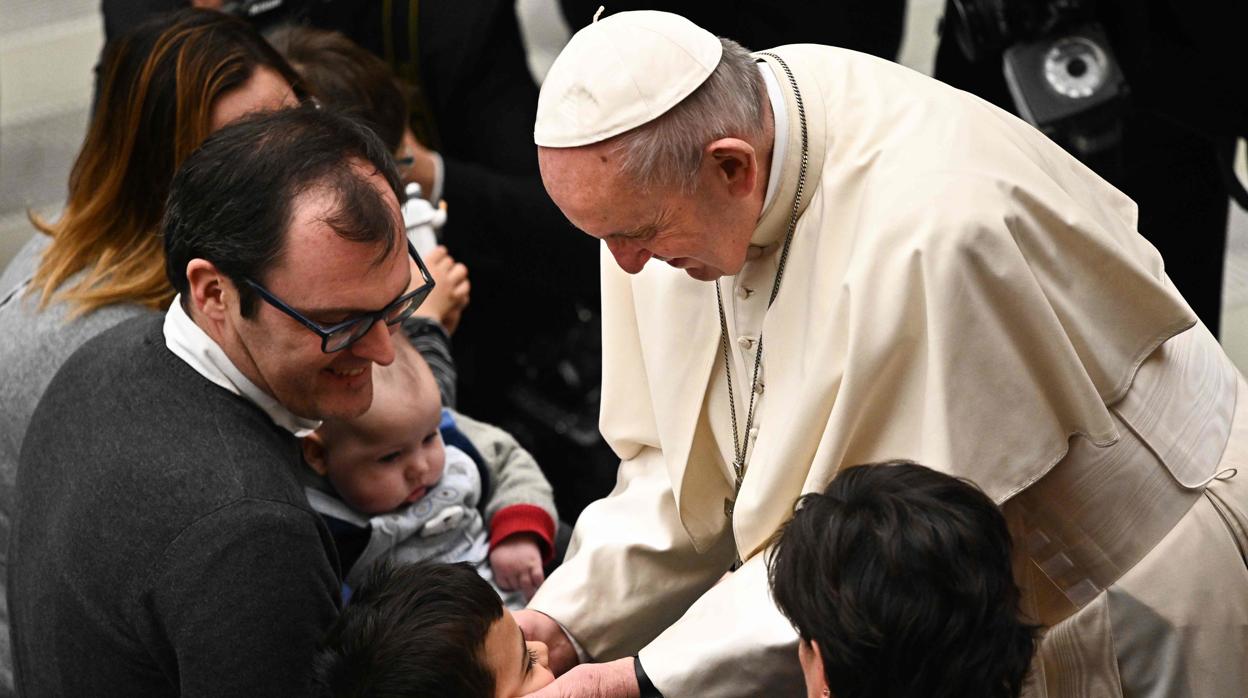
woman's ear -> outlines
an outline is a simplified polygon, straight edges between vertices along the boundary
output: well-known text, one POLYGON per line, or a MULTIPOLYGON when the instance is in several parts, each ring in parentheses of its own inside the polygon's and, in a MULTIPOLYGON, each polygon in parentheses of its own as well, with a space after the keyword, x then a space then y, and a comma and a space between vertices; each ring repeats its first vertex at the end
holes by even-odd
POLYGON ((301 446, 304 459, 312 469, 320 475, 325 476, 327 473, 327 469, 324 444, 321 435, 314 431, 313 433, 301 439, 301 446))

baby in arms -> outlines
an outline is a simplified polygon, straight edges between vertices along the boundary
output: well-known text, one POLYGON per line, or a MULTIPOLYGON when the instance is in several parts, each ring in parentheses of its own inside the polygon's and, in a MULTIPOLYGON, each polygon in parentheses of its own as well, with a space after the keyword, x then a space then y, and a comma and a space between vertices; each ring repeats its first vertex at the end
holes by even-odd
POLYGON ((552 557, 556 517, 551 487, 532 458, 505 432, 441 408, 439 391, 427 364, 406 342, 396 342, 396 359, 390 366, 374 368, 374 401, 365 415, 349 420, 327 420, 316 432, 303 440, 304 459, 321 478, 306 490, 311 504, 326 520, 338 546, 347 594, 364 580, 370 567, 382 558, 404 561, 468 562, 493 586, 509 608, 520 608, 544 580, 543 563, 552 557), (457 434, 465 449, 444 444, 443 433, 457 434))

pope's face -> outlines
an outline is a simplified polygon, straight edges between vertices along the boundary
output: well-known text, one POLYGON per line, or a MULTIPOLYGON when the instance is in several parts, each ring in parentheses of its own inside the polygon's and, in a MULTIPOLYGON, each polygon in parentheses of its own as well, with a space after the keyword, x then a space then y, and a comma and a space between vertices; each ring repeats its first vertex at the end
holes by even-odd
POLYGON ((705 164, 691 193, 668 189, 645 190, 619 174, 619 159, 610 144, 567 149, 539 148, 539 161, 545 186, 558 207, 574 225, 591 236, 604 241, 621 268, 631 274, 639 273, 651 258, 683 270, 695 279, 706 281, 737 273, 742 268, 758 214, 758 206, 730 193, 714 163, 705 164))
MULTIPOLYGON (((224 318, 223 343, 235 364, 258 386, 295 414, 307 418, 350 418, 362 414, 372 403, 372 365, 388 365, 395 357, 387 324, 378 321, 359 341, 336 353, 322 353, 320 337, 291 317, 258 297, 255 312, 248 319, 241 316, 237 303, 231 303, 224 318)), ((280 258, 258 282, 309 319, 328 326, 357 315, 386 307, 407 289, 411 276, 404 235, 398 233, 390 251, 380 251, 377 243, 350 242, 337 234, 324 220, 337 211, 335 197, 325 189, 315 187, 297 196, 280 258), (378 255, 384 252, 384 259, 377 264, 378 255)), ((397 226, 400 219, 397 199, 379 174, 367 173, 367 179, 382 195, 397 226)))

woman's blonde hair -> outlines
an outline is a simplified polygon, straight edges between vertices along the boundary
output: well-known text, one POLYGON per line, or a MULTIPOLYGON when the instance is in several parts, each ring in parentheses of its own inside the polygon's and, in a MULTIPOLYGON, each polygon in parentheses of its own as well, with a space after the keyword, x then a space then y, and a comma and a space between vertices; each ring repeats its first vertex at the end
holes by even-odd
POLYGON ((35 273, 29 292, 40 296, 40 308, 59 301, 70 303, 73 317, 116 303, 132 302, 154 309, 165 309, 174 295, 165 276, 163 246, 158 227, 172 177, 183 160, 204 141, 212 129, 212 107, 219 96, 246 83, 257 67, 265 66, 280 74, 300 93, 298 76, 248 23, 214 11, 188 9, 164 15, 144 24, 107 46, 101 61, 98 98, 85 140, 70 174, 66 209, 59 220, 50 224, 32 212, 28 215, 36 228, 52 237, 35 273), (65 283, 81 270, 86 272, 71 284, 65 283))

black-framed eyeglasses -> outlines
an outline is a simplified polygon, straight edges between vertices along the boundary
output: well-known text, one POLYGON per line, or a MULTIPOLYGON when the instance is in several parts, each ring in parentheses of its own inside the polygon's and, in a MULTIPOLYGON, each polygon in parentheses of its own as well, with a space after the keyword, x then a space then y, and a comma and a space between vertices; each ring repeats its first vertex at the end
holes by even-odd
POLYGON ((253 289, 269 304, 293 318, 321 337, 323 353, 332 353, 345 349, 366 335, 378 320, 382 320, 389 326, 393 326, 408 318, 423 302, 435 286, 435 282, 412 243, 408 241, 408 250, 412 259, 416 262, 424 282, 421 286, 400 296, 383 309, 362 314, 332 325, 324 325, 309 319, 256 282, 248 278, 242 280, 253 289))

